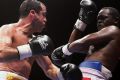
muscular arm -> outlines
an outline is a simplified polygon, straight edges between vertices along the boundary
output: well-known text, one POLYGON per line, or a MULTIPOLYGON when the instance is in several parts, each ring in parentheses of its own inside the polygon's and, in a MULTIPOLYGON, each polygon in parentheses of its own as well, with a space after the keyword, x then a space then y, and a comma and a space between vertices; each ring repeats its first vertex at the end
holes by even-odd
POLYGON ((104 28, 101 30, 95 33, 90 34, 84 37, 73 42, 69 45, 69 48, 68 48, 70 52, 83 52, 88 51, 90 45, 98 44, 99 42, 99 44, 105 41, 109 41, 114 39, 118 37, 119 33, 119 29, 117 27, 113 26, 109 26, 109 27, 104 28))
POLYGON ((82 76, 82 74, 80 70, 76 65, 69 63, 63 64, 65 65, 60 66, 60 68, 58 68, 53 64, 52 63, 50 59, 46 56, 41 56, 37 58, 37 62, 39 65, 39 67, 40 65, 46 75, 52 80, 81 80, 82 76))
POLYGON ((91 0, 81 0, 80 3, 80 9, 78 18, 74 26, 74 30, 73 30, 69 39, 69 43, 73 42, 75 40, 81 37, 82 31, 83 33, 87 25, 94 21, 96 17, 95 13, 96 15, 96 10, 97 8, 95 3, 91 0))
POLYGON ((5 46, 5 44, 0 43, 1 48, 0 49, 0 62, 6 62, 14 60, 19 60, 19 56, 18 52, 16 48, 8 47, 10 46, 5 46))
MULTIPOLYGON (((82 35, 83 31, 79 30, 80 29, 75 28, 76 25, 74 25, 74 28, 73 31, 72 31, 68 42, 70 43, 82 37, 82 35)), ((80 21, 79 24, 79 25, 82 29, 83 26, 85 29, 86 25, 84 22, 80 21)))
MULTIPOLYGON (((0 61, 4 62, 5 61, 15 60, 19 59, 19 57, 18 52, 16 48, 12 48, 11 45, 12 47, 12 37, 10 33, 9 32, 8 30, 7 32, 7 27, 4 31, 4 29, 0 29, 0 61)), ((4 26, 6 27, 8 26, 4 26)))
POLYGON ((36 60, 38 64, 42 69, 46 75, 48 77, 53 80, 57 80, 58 79, 57 76, 58 71, 59 73, 59 68, 58 68, 53 64, 52 63, 48 56, 38 56, 36 60))

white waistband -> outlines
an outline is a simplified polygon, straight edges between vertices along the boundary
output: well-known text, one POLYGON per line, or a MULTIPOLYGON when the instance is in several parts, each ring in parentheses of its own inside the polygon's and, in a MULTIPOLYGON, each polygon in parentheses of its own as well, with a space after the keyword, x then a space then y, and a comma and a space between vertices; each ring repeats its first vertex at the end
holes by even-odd
POLYGON ((104 66, 102 64, 102 69, 101 70, 103 71, 101 71, 107 78, 107 79, 111 77, 112 77, 112 75, 111 71, 104 66))
POLYGON ((83 75, 87 73, 88 74, 89 74, 101 77, 108 80, 108 79, 112 77, 112 75, 111 71, 107 69, 107 68, 102 65, 102 70, 101 68, 102 71, 101 72, 98 70, 86 67, 79 67, 83 74, 83 75))
POLYGON ((6 71, 0 71, 0 80, 29 80, 24 77, 14 73, 6 71))

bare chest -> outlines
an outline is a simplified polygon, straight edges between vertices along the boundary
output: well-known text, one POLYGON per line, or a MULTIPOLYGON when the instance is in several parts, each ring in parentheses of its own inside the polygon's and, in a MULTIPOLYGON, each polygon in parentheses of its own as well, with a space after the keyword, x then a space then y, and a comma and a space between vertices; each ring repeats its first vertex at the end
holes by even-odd
MULTIPOLYGON (((34 60, 29 58, 28 58, 24 60, 22 60, 14 61, 6 63, 0 63, 0 67, 1 65, 0 70, 5 70, 18 73, 19 74, 25 77, 28 77, 31 70, 31 67, 34 60)), ((15 32, 12 40, 12 47, 15 47, 26 44, 26 42, 27 44, 30 38, 25 35, 24 34, 20 32, 16 32, 16 34, 15 32)))
POLYGON ((13 42, 12 46, 15 47, 20 46, 18 45, 22 45, 28 43, 28 41, 31 39, 22 33, 18 32, 16 32, 13 37, 13 42))

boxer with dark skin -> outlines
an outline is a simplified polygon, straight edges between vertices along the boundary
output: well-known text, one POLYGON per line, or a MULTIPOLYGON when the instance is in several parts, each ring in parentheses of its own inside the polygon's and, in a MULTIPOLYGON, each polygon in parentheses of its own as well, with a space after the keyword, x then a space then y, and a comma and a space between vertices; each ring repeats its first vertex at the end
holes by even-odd
POLYGON ((73 51, 72 47, 75 48, 76 53, 77 52, 79 51, 76 51, 80 49, 77 49, 77 46, 83 45, 83 43, 86 47, 84 49, 84 45, 83 47, 80 47, 81 51, 83 50, 84 51, 88 50, 88 45, 94 45, 94 53, 92 54, 88 57, 85 59, 100 60, 105 66, 106 64, 106 67, 112 71, 116 65, 117 62, 118 64, 119 54, 120 56, 119 51, 119 46, 120 46, 119 42, 120 36, 119 36, 120 34, 118 25, 119 19, 119 14, 114 8, 108 7, 104 7, 106 8, 102 8, 98 14, 97 19, 98 23, 97 21, 97 27, 99 31, 95 33, 90 34, 81 39, 78 40, 71 44, 70 43, 71 47, 71 48, 73 51), (74 44, 76 43, 76 47, 74 47, 71 45, 74 44), (81 42, 77 44, 76 42, 79 42, 79 41, 81 42), (115 13, 114 13, 115 11, 117 12, 115 13), (84 43, 89 43, 87 44, 84 43), (78 45, 79 44, 81 45, 78 45))
MULTIPOLYGON (((72 44, 70 44, 71 48, 72 50, 70 51, 74 50, 78 52, 77 50, 86 51, 90 45, 94 46, 94 50, 93 50, 92 54, 88 55, 85 60, 85 61, 82 62, 79 67, 80 67, 81 70, 83 70, 83 76, 89 78, 92 78, 90 79, 95 80, 91 77, 93 76, 90 77, 90 75, 86 75, 86 72, 81 68, 89 67, 87 68, 91 68, 91 66, 86 66, 90 63, 94 64, 94 62, 102 65, 101 70, 100 70, 103 74, 105 77, 100 79, 107 80, 111 78, 109 77, 113 77, 112 76, 111 72, 113 72, 117 65, 119 61, 120 54, 119 53, 120 43, 119 45, 120 37, 120 31, 118 25, 119 27, 119 21, 120 15, 118 11, 114 8, 110 7, 104 7, 106 8, 102 8, 98 14, 97 19, 98 20, 97 23, 97 27, 99 31, 95 33, 90 34, 77 41, 76 41, 72 44), (106 69, 102 69, 103 66, 107 68, 106 69), (77 42, 79 43, 76 43, 77 42), (72 46, 73 45, 75 46, 72 46), (106 70, 107 69, 109 70, 106 70)), ((101 78, 95 78, 98 80, 101 78)))
POLYGON ((88 55, 85 59, 79 66, 83 74, 84 79, 88 79, 88 78, 92 80, 107 80, 112 76, 111 72, 115 69, 119 61, 120 53, 120 36, 119 23, 120 15, 118 11, 114 8, 110 7, 103 7, 99 12, 97 18, 97 24, 98 32, 93 33, 89 34, 82 38, 74 41, 65 45, 60 48, 55 49, 53 53, 54 54, 58 56, 57 54, 61 54, 59 53, 66 55, 70 55, 74 53, 80 53, 87 54, 90 46, 94 46, 94 50, 93 50, 92 54, 88 55))
MULTIPOLYGON (((78 18, 75 23, 69 39, 68 43, 72 43, 74 41, 83 37, 83 33, 85 32, 86 27, 90 27, 93 28, 92 26, 88 26, 96 19, 97 14, 96 16, 97 11, 96 13, 97 9, 97 7, 95 3, 91 0, 81 0, 80 5, 80 10, 78 16, 78 18)), ((69 56, 67 55, 64 56, 63 55, 58 53, 56 56, 55 54, 55 57, 53 53, 51 56, 52 60, 53 61, 55 65, 60 66, 65 63, 69 62, 74 64, 79 65, 79 63, 83 60, 86 55, 87 54, 73 54, 69 56), (74 60, 75 57, 77 60, 74 60), (59 56, 57 58, 57 55, 59 56), (61 56, 63 57, 59 57, 60 56, 61 56)), ((61 47, 58 48, 61 49, 61 47)))

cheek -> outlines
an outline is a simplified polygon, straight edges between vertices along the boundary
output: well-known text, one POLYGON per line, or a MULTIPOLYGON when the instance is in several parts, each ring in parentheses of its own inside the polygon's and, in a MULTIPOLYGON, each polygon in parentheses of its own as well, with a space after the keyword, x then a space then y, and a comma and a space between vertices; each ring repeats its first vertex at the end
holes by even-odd
POLYGON ((115 23, 111 20, 107 20, 104 22, 105 26, 113 25, 115 23))
POLYGON ((42 23, 43 22, 43 18, 41 17, 39 17, 39 22, 42 23))
POLYGON ((109 23, 113 23, 113 20, 108 18, 108 19, 105 20, 105 22, 109 24, 109 23))

